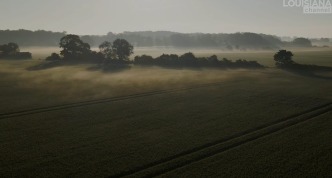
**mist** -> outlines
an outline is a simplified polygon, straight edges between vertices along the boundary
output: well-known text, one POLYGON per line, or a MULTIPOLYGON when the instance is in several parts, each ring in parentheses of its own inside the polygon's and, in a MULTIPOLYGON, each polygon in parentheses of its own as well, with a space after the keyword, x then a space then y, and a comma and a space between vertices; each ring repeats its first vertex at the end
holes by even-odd
POLYGON ((41 70, 31 71, 26 69, 41 62, 39 60, 27 61, 6 61, 0 61, 0 71, 7 80, 15 81, 15 85, 19 88, 43 92, 41 93, 55 95, 57 99, 70 101, 94 99, 117 96, 121 96, 136 93, 143 93, 158 90, 184 88, 190 86, 195 86, 198 84, 206 84, 220 82, 224 82, 248 78, 256 78, 261 75, 263 71, 253 71, 242 69, 235 70, 199 69, 195 70, 189 69, 169 69, 157 67, 141 67, 135 66, 122 71, 106 72, 89 70, 94 65, 86 65, 64 66, 41 70))
POLYGON ((229 1, 211 0, 207 2, 199 0, 184 1, 166 0, 153 1, 151 0, 113 0, 111 1, 101 0, 97 2, 93 1, 81 0, 66 1, 60 0, 55 2, 38 0, 29 1, 17 0, 2 0, 0 3, 0 16, 2 23, 1 29, 24 29, 35 30, 42 29, 61 32, 65 31, 76 34, 85 35, 89 34, 94 35, 103 35, 111 31, 117 33, 125 31, 165 30, 186 33, 193 33, 197 32, 210 33, 254 32, 284 36, 323 37, 332 38, 331 33, 331 15, 311 15, 303 14, 302 8, 288 8, 283 6, 283 0, 269 0, 265 1, 257 0, 247 1, 243 0, 229 1))
POLYGON ((185 1, 167 0, 56 0, 0 0, 0 177, 244 177, 332 177, 331 165, 332 109, 332 0, 301 0, 296 1, 292 0, 189 0, 185 1))

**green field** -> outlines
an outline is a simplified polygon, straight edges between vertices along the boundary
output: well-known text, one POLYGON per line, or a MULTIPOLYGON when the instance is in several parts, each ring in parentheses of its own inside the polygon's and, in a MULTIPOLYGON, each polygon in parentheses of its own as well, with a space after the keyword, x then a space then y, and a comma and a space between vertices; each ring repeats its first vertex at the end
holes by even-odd
MULTIPOLYGON (((255 70, 221 70, 201 69, 193 70, 185 69, 179 70, 154 67, 148 68, 134 66, 127 70, 107 73, 89 70, 89 65, 68 66, 28 72, 27 67, 38 64, 49 48, 39 53, 34 53, 34 60, 18 61, 0 60, 0 67, 0 177, 143 177, 147 176, 182 177, 278 177, 283 176, 294 177, 330 177, 332 162, 331 122, 332 82, 332 72, 316 72, 317 76, 307 76, 300 73, 289 72, 274 68, 272 57, 275 52, 229 52, 193 51, 198 56, 206 56, 214 54, 234 60, 238 58, 258 61, 270 68, 255 70)), ((332 51, 326 50, 295 51, 295 61, 300 63, 332 66, 332 51)), ((157 56, 159 51, 145 51, 141 48, 136 54, 145 53, 157 56)))

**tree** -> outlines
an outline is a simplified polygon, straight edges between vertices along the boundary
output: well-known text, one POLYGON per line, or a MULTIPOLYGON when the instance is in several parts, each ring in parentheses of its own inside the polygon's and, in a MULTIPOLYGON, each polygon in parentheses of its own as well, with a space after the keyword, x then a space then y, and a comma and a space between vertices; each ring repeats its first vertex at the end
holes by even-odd
POLYGON ((214 63, 215 64, 219 62, 219 60, 217 56, 215 55, 213 55, 209 57, 208 60, 210 63, 214 63))
POLYGON ((59 45, 61 49, 62 48, 64 49, 59 53, 66 59, 77 59, 84 58, 90 55, 91 51, 90 50, 90 46, 88 43, 84 43, 80 38, 79 36, 70 34, 61 38, 59 45))
POLYGON ((196 61, 196 58, 194 54, 190 52, 186 53, 180 56, 179 58, 183 65, 186 66, 190 66, 195 65, 196 61))
POLYGON ((113 50, 112 45, 110 42, 106 41, 101 44, 99 46, 100 53, 102 54, 104 58, 109 59, 113 59, 115 58, 115 54, 113 50))
POLYGON ((291 51, 283 50, 279 50, 279 52, 278 52, 274 55, 274 59, 276 62, 276 66, 281 67, 287 65, 291 65, 296 63, 292 60, 293 55, 294 56, 292 52, 291 51))
POLYGON ((312 45, 311 41, 309 39, 303 38, 297 38, 292 41, 293 45, 301 47, 311 47, 312 45))
POLYGON ((57 61, 61 60, 61 59, 60 55, 56 53, 52 53, 50 56, 46 57, 45 61, 46 60, 47 61, 57 61))
POLYGON ((20 52, 19 46, 15 43, 7 43, 9 44, 0 45, 0 51, 1 51, 3 56, 6 56, 15 54, 19 52, 20 52))
POLYGON ((117 59, 123 61, 128 61, 131 54, 133 54, 133 47, 129 42, 124 39, 117 39, 113 42, 112 49, 117 59))

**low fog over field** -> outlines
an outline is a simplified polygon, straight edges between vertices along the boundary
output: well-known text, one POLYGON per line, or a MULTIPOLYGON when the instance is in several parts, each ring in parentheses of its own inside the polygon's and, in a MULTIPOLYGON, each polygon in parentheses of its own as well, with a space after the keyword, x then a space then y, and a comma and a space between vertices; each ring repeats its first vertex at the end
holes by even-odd
MULTIPOLYGON (((296 73, 292 74, 275 68, 273 57, 274 51, 266 51, 260 52, 254 51, 240 52, 225 52, 206 50, 192 50, 196 56, 208 56, 215 54, 221 59, 225 57, 231 60, 241 59, 255 60, 268 67, 264 69, 215 69, 199 68, 193 69, 187 68, 181 69, 177 69, 157 67, 142 67, 135 65, 131 65, 121 70, 109 71, 105 72, 94 68, 98 64, 85 64, 61 66, 40 70, 27 70, 31 67, 44 62, 42 59, 52 52, 57 52, 60 48, 44 48, 30 47, 28 48, 22 48, 22 51, 29 51, 33 52, 33 60, 0 60, 0 69, 2 76, 1 81, 1 88, 13 94, 8 95, 6 92, 2 92, 3 99, 13 103, 18 106, 25 102, 27 106, 34 101, 38 106, 45 101, 47 106, 56 103, 71 103, 71 102, 132 94, 148 92, 158 90, 182 88, 204 84, 220 82, 227 84, 238 81, 252 81, 265 83, 284 82, 293 83, 295 79, 292 77, 301 77, 302 74, 296 73), (14 95, 17 99, 11 99, 14 95), (6 86, 13 86, 9 88, 6 86)), ((315 64, 326 66, 332 66, 330 59, 332 56, 332 52, 319 50, 318 51, 300 50, 294 52, 295 56, 293 59, 300 63, 315 64)), ((178 54, 187 52, 183 50, 168 50, 156 48, 136 48, 134 55, 146 54, 156 56, 170 52, 178 54)), ((332 77, 331 72, 317 72, 316 74, 325 77, 332 77)), ((299 80, 308 79, 313 76, 306 76, 299 80)), ((5 106, 10 108, 10 104, 5 106)))
MULTIPOLYGON (((31 175, 35 174, 42 175, 49 174, 43 170, 51 168, 50 173, 64 175, 72 175, 71 171, 84 176, 88 173, 100 172, 101 177, 120 174, 124 171, 132 170, 179 154, 232 136, 266 124, 273 123, 287 117, 324 104, 331 100, 332 96, 329 92, 331 88, 331 80, 308 77, 274 68, 256 69, 172 69, 156 67, 139 67, 134 65, 119 71, 104 72, 100 70, 92 70, 95 64, 83 64, 59 66, 42 70, 26 70, 30 67, 43 62, 37 59, 30 60, 0 60, 0 96, 2 100, 0 111, 2 113, 0 137, 4 140, 1 144, 2 165, 9 164, 4 170, 4 175, 31 175), (214 83, 215 85, 192 89, 120 100, 109 101, 80 106, 79 101, 110 98, 116 96, 125 96, 159 90, 196 87, 200 85, 214 83), (11 170, 18 164, 31 168, 11 170), (54 164, 58 161, 66 164, 54 164), (65 169, 69 164, 72 169, 65 169), (66 107, 68 103, 72 107, 66 107), (62 172, 57 170, 67 170, 62 172)), ((271 61, 269 55, 265 54, 260 58, 271 61)), ((317 139, 308 139, 304 145, 311 141, 317 139)), ((265 131, 262 137, 268 138, 265 131)), ((329 138, 324 135, 318 138, 329 138)), ((275 149, 275 144, 270 146, 275 149)), ((321 143, 330 143, 326 141, 321 143)))
POLYGON ((331 0, 186 0, 56 0, 0 0, 0 177, 202 177, 332 177, 332 119, 332 23, 331 0))
POLYGON ((267 74, 275 72, 264 69, 251 70, 245 69, 222 70, 214 69, 172 69, 156 67, 148 67, 130 66, 122 70, 112 71, 103 71, 93 69, 97 65, 90 64, 86 64, 63 66, 59 66, 42 70, 27 70, 32 66, 39 65, 42 61, 37 59, 20 61, 0 60, 0 69, 1 79, 0 86, 2 90, 0 94, 3 102, 1 111, 6 113, 11 111, 24 110, 27 108, 34 108, 44 106, 48 106, 83 101, 135 94, 164 90, 185 88, 207 84, 229 85, 229 83, 253 79, 256 81, 268 81, 269 76, 267 74))
POLYGON ((58 94, 61 97, 69 98, 81 95, 85 98, 96 98, 108 96, 123 95, 125 94, 165 89, 179 88, 192 85, 231 80, 235 78, 252 77, 257 77, 260 73, 247 70, 223 70, 199 69, 195 70, 185 69, 168 69, 156 67, 132 67, 121 71, 109 72, 96 71, 90 70, 91 65, 85 65, 58 67, 43 70, 29 71, 25 68, 29 66, 34 65, 39 62, 31 61, 24 62, 10 61, 0 61, 1 67, 1 73, 6 74, 7 77, 15 80, 19 87, 35 89, 40 89, 44 92, 49 92, 58 94), (23 62, 25 65, 21 66, 23 62))

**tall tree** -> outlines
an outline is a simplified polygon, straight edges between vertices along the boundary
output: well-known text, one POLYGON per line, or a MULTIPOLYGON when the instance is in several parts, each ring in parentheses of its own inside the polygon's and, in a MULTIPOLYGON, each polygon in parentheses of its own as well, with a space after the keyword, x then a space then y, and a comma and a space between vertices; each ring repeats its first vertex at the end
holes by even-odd
POLYGON ((62 49, 60 53, 65 59, 78 59, 87 57, 91 53, 90 49, 90 45, 88 43, 84 43, 80 38, 79 36, 71 34, 70 34, 61 38, 59 45, 62 49))
POLYGON ((131 54, 133 54, 133 47, 129 42, 124 39, 117 39, 113 42, 112 49, 113 51, 116 56, 116 58, 122 61, 128 61, 131 54))
POLYGON ((115 57, 115 55, 112 47, 112 43, 107 41, 106 41, 101 44, 99 46, 100 53, 102 54, 104 58, 109 59, 114 59, 115 57))

